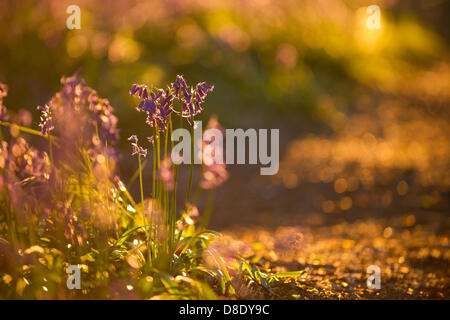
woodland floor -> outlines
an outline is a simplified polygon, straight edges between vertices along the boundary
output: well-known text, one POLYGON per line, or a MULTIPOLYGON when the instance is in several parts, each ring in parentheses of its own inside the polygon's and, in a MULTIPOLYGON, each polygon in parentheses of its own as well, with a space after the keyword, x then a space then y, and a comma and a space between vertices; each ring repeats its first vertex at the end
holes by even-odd
MULTIPOLYGON (((438 107, 406 108, 404 99, 390 98, 380 102, 377 106, 350 114, 332 135, 314 135, 303 134, 298 138, 282 142, 280 172, 274 177, 260 176, 256 168, 230 167, 230 180, 219 190, 211 228, 221 231, 235 241, 238 248, 243 248, 248 257, 262 256, 261 264, 276 271, 306 270, 304 275, 284 288, 285 298, 312 299, 450 299, 450 293, 450 209, 449 120, 443 103, 438 107), (381 267, 381 290, 368 290, 366 284, 367 276, 366 269, 370 264, 381 267)), ((248 292, 245 288, 238 294, 240 298, 275 298, 260 293, 248 292)))

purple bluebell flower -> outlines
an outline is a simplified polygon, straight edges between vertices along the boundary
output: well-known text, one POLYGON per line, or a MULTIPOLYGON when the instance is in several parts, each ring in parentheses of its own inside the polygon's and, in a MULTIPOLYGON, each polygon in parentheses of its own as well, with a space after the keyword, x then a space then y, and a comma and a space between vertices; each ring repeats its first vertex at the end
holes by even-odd
POLYGON ((138 84, 137 86, 137 84, 133 84, 129 94, 131 95, 129 96, 133 96, 137 91, 138 84))
POLYGON ((195 88, 188 86, 182 75, 177 75, 176 79, 167 90, 158 89, 155 94, 152 90, 148 95, 147 86, 133 84, 129 94, 133 96, 137 95, 142 100, 136 110, 147 113, 146 123, 152 127, 156 127, 161 131, 167 130, 169 117, 172 112, 180 113, 174 110, 173 105, 175 99, 179 100, 182 106, 181 115, 192 125, 194 124, 193 120, 195 116, 199 114, 203 109, 201 105, 204 101, 208 92, 213 90, 214 86, 209 85, 204 82, 198 83, 195 88))
POLYGON ((157 94, 155 94, 152 92, 151 91, 151 96, 153 100, 153 101, 157 102, 160 98, 164 92, 164 90, 160 89, 159 89, 157 94))
POLYGON ((96 111, 98 110, 98 106, 99 100, 98 96, 95 90, 92 90, 88 97, 89 109, 92 111, 96 111))
POLYGON ((208 91, 212 91, 215 87, 202 82, 197 84, 194 89, 186 85, 186 81, 181 82, 177 76, 177 81, 171 85, 175 89, 176 97, 182 101, 182 116, 186 118, 191 125, 193 125, 193 118, 200 113, 204 109, 200 106, 204 101, 207 95, 208 91), (182 94, 177 94, 179 90, 182 94))
POLYGON ((156 94, 151 90, 149 95, 146 86, 142 85, 133 85, 130 94, 138 93, 139 98, 143 99, 139 104, 137 108, 138 111, 144 112, 148 115, 146 121, 149 126, 154 127, 158 127, 159 131, 163 131, 167 129, 167 124, 168 116, 172 111, 172 104, 173 98, 168 89, 166 93, 161 89, 159 89, 156 94), (139 88, 143 88, 143 92, 144 93, 140 94, 139 88), (160 101, 162 97, 164 99, 160 101))
POLYGON ((143 149, 142 147, 138 145, 138 139, 136 135, 133 135, 129 137, 128 140, 131 141, 132 151, 132 155, 134 155, 138 154, 144 157, 146 157, 147 153, 147 149, 143 149))
POLYGON ((41 152, 30 146, 26 140, 21 137, 11 140, 9 144, 5 141, 2 141, 0 148, 0 163, 3 163, 0 167, 21 180, 33 177, 37 180, 41 181, 48 180, 50 176, 50 162, 48 156, 45 152, 41 152))
POLYGON ((143 149, 143 148, 139 146, 138 149, 139 156, 140 155, 144 157, 148 156, 147 155, 147 149, 143 149))
POLYGON ((39 127, 41 127, 41 133, 42 135, 46 135, 50 133, 54 128, 52 118, 50 111, 50 107, 46 104, 43 106, 38 106, 37 109, 42 112, 41 113, 39 127))
POLYGON ((118 120, 116 116, 113 115, 113 109, 108 99, 100 99, 97 94, 96 91, 89 88, 84 88, 83 91, 87 89, 86 93, 89 110, 92 112, 92 117, 93 125, 97 127, 99 137, 102 141, 104 146, 106 141, 110 145, 114 145, 118 143, 119 128, 117 130, 117 124, 118 120))
POLYGON ((182 89, 185 101, 189 103, 191 102, 193 96, 193 92, 191 88, 189 87, 183 87, 182 89), (191 89, 189 93, 188 88, 191 89))
POLYGON ((134 144, 132 144, 132 155, 140 154, 141 152, 140 153, 141 149, 140 151, 141 148, 138 146, 134 144))
POLYGON ((149 97, 148 90, 147 88, 143 88, 142 94, 141 98, 144 99, 148 99, 149 97))
POLYGON ((132 144, 132 155, 134 155, 138 153, 138 146, 136 144, 132 144))
POLYGON ((162 118, 166 121, 168 118, 168 117, 173 110, 172 105, 173 107, 173 97, 171 93, 170 94, 170 89, 167 89, 163 98, 161 102, 160 109, 160 114, 162 118))
POLYGON ((137 95, 140 99, 144 99, 145 100, 149 99, 149 96, 153 94, 151 91, 149 95, 149 90, 147 86, 145 85, 141 85, 133 84, 133 85, 130 91, 130 96, 134 96, 137 95))
POLYGON ((91 88, 84 85, 85 83, 84 79, 79 76, 79 71, 73 75, 69 77, 62 77, 61 81, 62 87, 61 91, 55 94, 45 106, 38 107, 42 114, 40 124, 42 134, 47 134, 54 129, 56 134, 64 143, 64 147, 55 150, 55 157, 62 158, 66 161, 73 158, 70 150, 77 148, 82 148, 87 150, 90 157, 95 161, 102 158, 97 155, 108 155, 110 166, 112 169, 114 161, 120 156, 116 146, 119 140, 119 130, 117 127, 118 119, 113 113, 113 109, 108 99, 103 99, 98 96, 96 91, 91 88))
POLYGON ((166 119, 159 116, 154 119, 155 123, 156 121, 157 127, 158 127, 160 131, 164 131, 168 129, 167 128, 166 122, 167 123, 166 119))
POLYGON ((133 96, 137 94, 138 97, 141 97, 142 93, 142 91, 143 87, 141 85, 133 84, 133 85, 130 91, 130 96, 133 96))
POLYGON ((154 100, 143 100, 143 102, 144 102, 142 107, 142 111, 150 115, 154 116, 157 112, 157 106, 154 100))
POLYGON ((214 85, 209 85, 205 83, 207 82, 201 82, 203 83, 198 83, 196 86, 197 92, 199 96, 198 99, 203 100, 206 96, 208 91, 213 91, 214 87, 214 85))
POLYGON ((172 82, 172 88, 174 89, 176 98, 179 99, 180 97, 181 90, 183 90, 187 88, 187 85, 183 77, 184 76, 178 75, 176 76, 176 80, 173 84, 172 82))
POLYGON ((62 88, 61 92, 61 96, 64 101, 72 101, 74 96, 81 97, 82 94, 86 94, 88 92, 86 91, 83 92, 83 87, 85 83, 85 80, 79 76, 80 72, 80 69, 71 76, 69 77, 62 77, 61 80, 62 88))

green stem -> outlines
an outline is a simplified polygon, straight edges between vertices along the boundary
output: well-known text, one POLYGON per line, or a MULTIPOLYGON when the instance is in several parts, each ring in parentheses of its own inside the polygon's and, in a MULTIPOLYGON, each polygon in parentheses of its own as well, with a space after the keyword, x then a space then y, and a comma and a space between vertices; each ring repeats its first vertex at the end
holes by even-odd
POLYGON ((154 140, 152 145, 153 151, 153 163, 152 188, 152 196, 155 201, 156 199, 156 164, 157 166, 156 159, 156 133, 156 129, 155 127, 154 136, 154 140))
POLYGON ((17 240, 16 229, 14 221, 12 217, 12 206, 8 204, 8 206, 9 208, 5 210, 7 226, 10 241, 13 248, 16 248, 17 246, 17 240))
MULTIPOLYGON (((176 198, 177 182, 177 178, 178 166, 174 164, 173 167, 174 175, 173 180, 174 178, 174 187, 173 187, 171 203, 169 210, 170 210, 169 218, 170 222, 170 252, 172 253, 174 249, 175 232, 176 218, 176 198)), ((173 130, 173 126, 171 118, 171 116, 169 116, 169 134, 171 137, 173 130)), ((173 149, 174 144, 171 138, 171 147, 173 151, 173 149)))
POLYGON ((202 193, 202 189, 200 183, 200 181, 198 181, 198 183, 196 185, 193 197, 191 204, 196 205, 200 199, 202 193))
MULTIPOLYGON (((155 204, 157 195, 156 184, 156 140, 155 142, 157 132, 155 127, 154 132, 154 138, 152 146, 153 152, 153 160, 152 181, 152 213, 151 211, 152 217, 153 217, 155 210, 155 204)), ((150 235, 153 240, 154 238, 154 242, 156 242, 157 238, 157 230, 156 226, 154 231, 152 227, 150 230, 150 235)), ((154 252, 154 256, 156 256, 156 252, 154 252)))
MULTIPOLYGON (((169 210, 169 193, 168 191, 164 186, 163 191, 163 208, 166 213, 167 211, 168 219, 170 222, 171 218, 169 210)), ((164 136, 164 150, 163 159, 166 159, 167 157, 168 140, 169 132, 167 131, 165 131, 164 136)))
POLYGON ((215 193, 215 189, 211 189, 208 193, 206 206, 205 207, 204 215, 201 227, 204 228, 209 224, 214 203, 215 193))
POLYGON ((147 229, 147 225, 146 221, 145 210, 144 195, 143 190, 142 171, 141 156, 138 152, 139 173, 140 186, 141 204, 142 215, 144 228, 144 232, 146 237, 147 242, 147 246, 148 262, 150 265, 151 257, 150 240, 149 233, 147 229))
POLYGON ((143 205, 144 203, 144 198, 143 189, 142 172, 141 155, 139 154, 138 153, 139 170, 140 189, 141 201, 143 205))
MULTIPOLYGON (((35 135, 42 136, 40 131, 32 129, 12 123, 4 121, 0 121, 0 125, 10 127, 15 127, 21 131, 35 135)), ((48 136, 43 136, 44 137, 49 138, 47 137, 51 135, 46 135, 48 136)))
MULTIPOLYGON (((186 204, 190 202, 191 191, 193 178, 194 162, 195 155, 194 154, 194 145, 195 141, 191 141, 191 161, 190 166, 189 179, 187 192, 186 197, 186 204)), ((193 140, 194 134, 194 130, 192 126, 191 129, 191 136, 193 140)))
POLYGON ((49 146, 50 160, 51 166, 53 169, 54 163, 53 154, 52 137, 48 132, 47 137, 49 141, 49 146))

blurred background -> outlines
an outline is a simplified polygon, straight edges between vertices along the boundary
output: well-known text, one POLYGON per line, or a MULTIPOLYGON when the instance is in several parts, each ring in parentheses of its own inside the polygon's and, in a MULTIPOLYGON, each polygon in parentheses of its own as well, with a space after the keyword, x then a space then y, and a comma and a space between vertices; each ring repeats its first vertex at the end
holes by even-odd
MULTIPOLYGON (((220 227, 239 225, 280 225, 284 220, 319 223, 333 219, 352 219, 352 211, 356 216, 400 213, 415 217, 415 211, 449 212, 449 121, 448 106, 450 94, 449 30, 448 26, 450 3, 446 1, 351 1, 337 0, 315 1, 277 1, 273 0, 221 1, 170 0, 159 1, 0 1, 0 80, 10 87, 5 103, 10 110, 27 109, 34 115, 31 126, 37 127, 38 119, 35 107, 46 102, 60 87, 59 79, 81 68, 88 85, 97 90, 100 96, 109 98, 119 118, 122 146, 127 154, 129 148, 126 138, 133 133, 146 134, 147 128, 141 114, 135 111, 136 101, 127 95, 133 82, 162 87, 174 81, 176 74, 183 74, 189 83, 204 81, 215 85, 214 93, 209 95, 203 120, 216 113, 225 128, 281 128, 281 167, 276 177, 260 177, 256 166, 230 166, 231 178, 221 192, 213 224, 220 227), (81 7, 81 30, 66 29, 67 7, 73 3, 81 7), (368 29, 366 6, 374 4, 381 8, 381 29, 368 29)), ((121 174, 126 180, 136 169, 128 156, 122 158, 121 174)))

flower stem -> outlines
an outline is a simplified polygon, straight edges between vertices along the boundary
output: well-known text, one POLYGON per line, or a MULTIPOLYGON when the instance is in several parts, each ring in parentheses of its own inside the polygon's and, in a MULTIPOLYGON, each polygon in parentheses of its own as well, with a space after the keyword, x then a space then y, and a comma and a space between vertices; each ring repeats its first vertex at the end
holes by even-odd
POLYGON ((147 226, 145 212, 145 207, 143 189, 142 172, 141 155, 139 152, 138 154, 139 172, 140 188, 142 215, 143 220, 144 232, 146 237, 147 243, 148 262, 150 265, 151 258, 150 239, 148 229, 147 231, 147 226))
POLYGON ((49 147, 50 159, 51 166, 53 169, 54 164, 53 155, 52 138, 52 137, 48 132, 49 147))
MULTIPOLYGON (((195 141, 191 141, 191 161, 190 166, 189 179, 187 192, 186 197, 186 204, 190 202, 191 191, 193 178, 194 161, 195 155, 193 154, 194 152, 194 145, 195 141)), ((191 137, 194 137, 194 130, 192 126, 191 129, 191 137)))
POLYGON ((46 136, 41 134, 41 131, 36 130, 32 129, 12 123, 4 121, 0 121, 0 125, 3 126, 14 127, 18 129, 23 132, 39 136, 47 137, 47 138, 51 136, 49 133, 48 136, 46 136))
MULTIPOLYGON (((153 151, 153 162, 152 187, 152 196, 155 201, 156 199, 156 144, 155 146, 156 142, 155 140, 152 145, 153 151)), ((156 140, 156 128, 154 134, 156 140)))
POLYGON ((143 186, 142 176, 142 172, 141 155, 139 154, 138 153, 139 170, 140 189, 141 201, 143 205, 144 203, 143 186))
POLYGON ((204 215, 202 223, 202 228, 206 228, 210 221, 212 209, 213 209, 215 194, 215 189, 212 189, 208 191, 207 200, 204 212, 204 215))
MULTIPOLYGON (((172 197, 169 209, 170 211, 169 217, 170 229, 170 237, 171 235, 170 244, 170 251, 171 253, 174 249, 175 234, 176 214, 176 198, 177 182, 177 178, 178 166, 174 164, 173 167, 174 175, 173 180, 174 178, 174 185, 172 193, 172 197)), ((171 116, 170 114, 169 119, 169 133, 170 137, 173 131, 173 126, 171 116)), ((171 148, 173 149, 174 144, 171 138, 171 148)))

